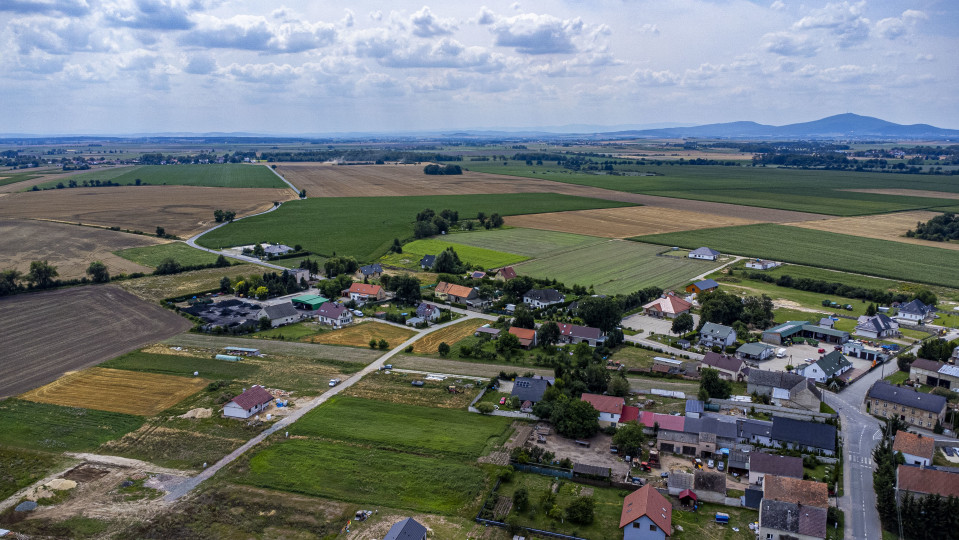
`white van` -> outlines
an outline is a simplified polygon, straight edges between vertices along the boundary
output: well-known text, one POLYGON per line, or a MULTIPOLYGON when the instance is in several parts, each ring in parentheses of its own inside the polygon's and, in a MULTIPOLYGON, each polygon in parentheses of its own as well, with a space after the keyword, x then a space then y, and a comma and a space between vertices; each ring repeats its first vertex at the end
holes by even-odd
POLYGON ((787 356, 787 349, 783 348, 779 348, 777 351, 776 356, 778 358, 783 358, 787 356))

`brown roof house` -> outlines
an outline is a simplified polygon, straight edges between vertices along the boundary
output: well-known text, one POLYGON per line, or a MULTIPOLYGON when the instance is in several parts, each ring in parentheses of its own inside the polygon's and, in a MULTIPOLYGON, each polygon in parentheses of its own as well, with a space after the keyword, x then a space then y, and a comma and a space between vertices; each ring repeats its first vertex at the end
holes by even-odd
POLYGON ((261 386, 254 385, 225 404, 223 408, 223 414, 225 417, 245 419, 250 417, 266 409, 275 398, 261 386))
POLYGON ((825 483, 786 477, 771 475, 765 475, 763 486, 763 498, 760 508, 760 530, 759 538, 774 538, 804 540, 825 538, 826 534, 828 499, 828 491, 825 483))
POLYGON ((913 465, 919 465, 927 467, 932 465, 935 449, 935 443, 933 438, 905 431, 898 431, 895 437, 893 448, 894 452, 901 452, 905 459, 906 464, 913 465))
POLYGON ((671 520, 672 512, 672 505, 664 496, 647 484, 638 490, 628 495, 624 499, 620 525, 624 535, 624 540, 647 540, 669 538, 672 534, 671 520))
POLYGON ((654 317, 663 318, 674 318, 683 313, 688 313, 693 305, 681 298, 670 290, 659 298, 648 303, 643 306, 644 314, 654 317))
POLYGON ((517 337, 522 347, 526 349, 529 349, 536 346, 536 331, 533 329, 528 329, 517 327, 510 327, 509 333, 517 337))
POLYGON ((897 469, 897 496, 901 498, 907 494, 911 494, 915 497, 937 494, 943 497, 959 497, 959 473, 949 470, 920 467, 908 465, 900 465, 897 469))

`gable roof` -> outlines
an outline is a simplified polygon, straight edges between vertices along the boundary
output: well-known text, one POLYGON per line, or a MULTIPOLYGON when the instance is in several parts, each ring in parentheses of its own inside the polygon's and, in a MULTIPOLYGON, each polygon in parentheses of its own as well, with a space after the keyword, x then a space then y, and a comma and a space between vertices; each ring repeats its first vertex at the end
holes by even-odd
POLYGON ((772 422, 752 419, 741 419, 736 422, 739 430, 739 437, 750 439, 754 436, 765 437, 771 437, 772 422))
POLYGON ((672 536, 671 518, 672 514, 672 505, 664 496, 647 484, 624 498, 619 529, 644 516, 648 516, 659 528, 666 532, 667 536, 672 536))
POLYGON ((762 490, 754 487, 748 487, 744 493, 744 506, 750 508, 759 509, 762 499, 762 490))
POLYGON ((925 494, 938 494, 945 497, 952 496, 959 497, 959 474, 949 471, 905 465, 899 465, 897 472, 897 485, 898 489, 925 494))
POLYGON ((566 336, 595 340, 601 338, 603 334, 600 329, 591 327, 576 325, 565 323, 558 323, 558 325, 561 335, 566 336))
POLYGON ((726 476, 724 473, 698 469, 694 471, 694 489, 704 491, 716 492, 725 494, 726 488, 726 476))
POLYGON ((507 266, 500 269, 498 273, 506 280, 514 279, 517 275, 515 269, 511 266, 507 266))
POLYGON ((824 373, 827 378, 831 377, 840 370, 847 367, 851 367, 852 365, 839 351, 833 350, 826 354, 815 363, 824 373))
POLYGON ((702 255, 715 256, 717 257, 721 255, 721 253, 717 251, 707 247, 700 247, 690 252, 690 255, 702 255))
POLYGON ((381 291, 381 287, 379 285, 375 285, 360 283, 353 283, 349 289, 349 294, 358 294, 370 296, 375 296, 381 291))
POLYGON ((928 306, 918 299, 915 299, 910 302, 899 307, 899 313, 905 313, 924 316, 934 308, 928 306))
POLYGON ((565 297, 558 291, 554 289, 532 289, 522 296, 525 301, 528 297, 530 300, 548 303, 556 303, 565 301, 565 297))
POLYGON ((898 431, 894 441, 893 450, 914 456, 923 457, 932 460, 935 452, 935 443, 933 438, 905 431, 898 431))
POLYGON ((935 372, 939 372, 942 367, 947 365, 943 363, 921 358, 915 359, 910 366, 910 370, 913 368, 935 372))
POLYGON ((705 323, 700 331, 700 335, 707 334, 714 338, 722 339, 726 339, 730 334, 734 332, 734 329, 728 326, 718 324, 710 322, 705 323))
POLYGON ((509 333, 512 334, 521 340, 528 340, 531 342, 535 339, 536 331, 532 329, 527 329, 513 326, 509 328, 509 333))
POLYGON ((440 308, 432 304, 426 302, 422 302, 417 306, 416 313, 418 316, 423 317, 430 315, 435 311, 441 311, 440 308))
POLYGON ((836 427, 829 424, 796 420, 790 418, 775 416, 772 421, 773 422, 771 435, 774 440, 793 443, 815 448, 831 451, 835 450, 836 427))
POLYGON ((656 424, 659 424, 659 429, 668 431, 683 432, 685 427, 685 423, 688 418, 683 416, 676 416, 660 413, 655 413, 648 411, 641 411, 639 419, 644 426, 651 428, 655 428, 656 424))
POLYGON ((254 385, 229 401, 234 403, 243 409, 248 410, 265 403, 272 401, 275 398, 261 386, 254 385))
POLYGON ((877 380, 869 390, 867 396, 872 398, 886 401, 902 405, 937 414, 941 412, 945 406, 947 401, 945 397, 932 394, 926 394, 908 388, 895 386, 883 380, 877 380))
POLYGON ((447 282, 441 281, 435 286, 435 293, 443 294, 447 293, 452 284, 447 282))
POLYGON ((412 518, 407 518, 394 524, 386 535, 383 540, 421 540, 427 533, 427 529, 412 518))
POLYGON ((368 276, 378 273, 382 273, 384 271, 379 263, 375 263, 373 264, 360 267, 360 271, 363 275, 368 276))
POLYGON ((420 266, 427 268, 432 268, 434 265, 436 257, 435 255, 424 255, 422 259, 419 262, 420 266))
POLYGON ((760 521, 761 527, 790 533, 822 538, 826 538, 827 520, 827 512, 825 508, 812 507, 781 501, 768 500, 764 498, 760 506, 760 521))
POLYGON ((702 364, 714 368, 738 373, 742 368, 744 364, 742 359, 724 355, 710 351, 706 353, 702 361, 702 364))
POLYGON ((776 500, 809 506, 828 508, 828 487, 826 483, 789 477, 767 474, 763 480, 764 499, 776 500))
POLYGON ((801 458, 788 456, 783 456, 758 452, 751 452, 749 455, 749 468, 750 472, 775 475, 780 477, 803 478, 803 466, 801 458))
POLYGON ((877 332, 881 332, 892 329, 896 329, 900 326, 887 315, 880 313, 870 317, 863 315, 858 318, 857 323, 856 330, 864 330, 877 332))
POLYGON ((324 317, 337 319, 341 317, 348 308, 344 305, 331 302, 324 302, 317 310, 317 314, 324 317))
POLYGON ((517 377, 513 384, 511 395, 517 397, 522 401, 538 402, 542 400, 544 394, 549 385, 548 381, 544 379, 536 379, 529 377, 517 377))
POLYGON ((670 292, 644 305, 642 309, 647 309, 655 307, 659 311, 663 313, 671 313, 675 314, 687 311, 693 306, 690 303, 670 292))
POLYGON ((749 384, 764 386, 769 386, 777 388, 789 389, 806 380, 803 376, 791 373, 758 369, 755 368, 750 370, 747 380, 749 384))
POLYGON ((287 302, 280 304, 268 305, 263 308, 266 315, 268 317, 272 320, 290 317, 298 317, 301 313, 295 309, 291 302, 287 302))
POLYGON ((636 421, 638 422, 640 415, 640 410, 638 407, 630 406, 623 406, 620 418, 620 422, 625 423, 625 422, 636 421))
POLYGON ((621 414, 625 403, 624 398, 620 397, 600 395, 597 394, 583 393, 580 399, 589 403, 599 412, 604 412, 612 414, 621 414))
POLYGON ((449 295, 462 298, 468 298, 476 294, 474 288, 453 284, 449 284, 446 293, 449 295))
MULTIPOLYGON (((719 284, 715 280, 711 279, 702 280, 692 283, 701 290, 706 290, 714 288, 718 288, 719 284)), ((716 254, 718 255, 718 251, 716 254)))
POLYGON ((770 345, 760 342, 755 342, 751 343, 745 343, 737 349, 737 353, 754 356, 759 356, 766 350, 775 348, 770 345))

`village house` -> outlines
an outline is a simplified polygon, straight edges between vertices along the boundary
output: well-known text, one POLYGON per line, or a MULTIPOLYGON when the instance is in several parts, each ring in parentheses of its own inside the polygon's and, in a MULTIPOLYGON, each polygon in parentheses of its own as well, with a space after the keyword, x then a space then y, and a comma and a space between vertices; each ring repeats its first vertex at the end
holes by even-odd
POLYGON ((472 301, 478 300, 478 292, 475 288, 453 284, 449 284, 446 290, 446 300, 452 303, 467 305, 472 301))
POLYGON ((689 252, 688 258, 695 259, 715 261, 718 260, 721 255, 721 253, 715 250, 711 249, 707 247, 701 247, 696 249, 689 252))
POLYGON ((743 372, 745 364, 742 359, 724 355, 710 351, 706 353, 701 363, 700 368, 705 367, 716 369, 719 373, 720 378, 732 381, 737 381, 744 378, 743 372))
POLYGON ((763 479, 763 499, 794 503, 805 506, 828 509, 829 503, 828 487, 826 483, 812 480, 805 480, 800 477, 779 476, 770 474, 763 479))
POLYGON ((759 528, 758 538, 766 540, 814 540, 826 538, 827 522, 827 508, 816 507, 781 501, 771 500, 764 497, 760 505, 759 528))
POLYGON ((818 411, 822 396, 821 392, 817 389, 813 383, 801 375, 784 372, 755 369, 750 369, 747 379, 747 392, 770 396, 774 402, 781 403, 785 406, 810 410, 818 411))
POLYGON ((882 339, 900 336, 899 323, 884 314, 880 313, 870 317, 863 315, 858 318, 856 326, 853 333, 860 336, 872 339, 882 339))
POLYGON ((558 323, 560 334, 559 342, 563 344, 576 344, 581 342, 585 342, 592 347, 605 343, 606 339, 601 329, 564 323, 558 323))
POLYGON ((779 477, 785 477, 802 479, 804 473, 802 459, 797 457, 783 456, 755 451, 749 453, 748 464, 748 480, 750 484, 762 484, 764 478, 767 474, 779 477))
POLYGON ((700 330, 699 346, 710 348, 717 345, 723 349, 736 343, 737 337, 736 331, 730 327, 710 322, 706 322, 700 330))
POLYGON ((771 358, 775 353, 775 348, 767 344, 759 342, 754 342, 752 343, 745 343, 736 350, 736 356, 742 360, 761 361, 771 358))
POLYGON ((753 259, 745 263, 745 267, 748 269, 762 270, 766 270, 774 268, 779 266, 783 263, 768 260, 758 259, 753 259))
POLYGON ((424 321, 431 322, 435 321, 441 317, 441 309, 437 306, 422 301, 417 307, 416 312, 416 317, 423 319, 424 321))
POLYGON ((918 498, 930 495, 939 495, 943 497, 959 497, 959 474, 953 468, 941 469, 934 467, 921 467, 913 465, 899 465, 897 469, 896 490, 897 497, 900 500, 908 494, 918 498))
POLYGON ((689 312, 693 305, 681 298, 670 290, 659 298, 648 303, 643 306, 643 312, 645 315, 659 318, 674 318, 681 314, 689 312))
POLYGON ((535 309, 541 308, 565 302, 565 296, 555 289, 532 289, 523 295, 523 303, 535 309))
POLYGON ((263 247, 265 255, 269 257, 284 255, 293 251, 293 248, 285 245, 279 244, 274 245, 270 244, 261 244, 261 247, 263 247))
POLYGON ((848 357, 853 357, 870 361, 883 362, 889 359, 890 354, 887 350, 869 346, 862 342, 854 339, 843 344, 842 349, 842 353, 848 357))
POLYGON ((936 423, 944 420, 947 401, 945 397, 932 394, 921 393, 910 388, 895 386, 883 380, 877 380, 869 390, 866 397, 866 405, 871 414, 887 418, 896 417, 907 423, 921 428, 932 429, 936 423))
POLYGON ((672 535, 671 520, 672 516, 672 503, 650 485, 648 484, 624 497, 619 529, 623 529, 624 540, 662 540, 668 538, 672 535))
POLYGON ((381 265, 375 262, 374 264, 362 266, 359 269, 357 273, 357 277, 361 279, 375 279, 381 277, 383 270, 381 265))
POLYGON ((892 451, 902 453, 905 459, 905 464, 927 467, 932 465, 935 452, 935 442, 933 438, 913 433, 906 431, 900 430, 896 433, 892 451))
POLYGON ((264 306, 262 312, 264 316, 270 319, 271 327, 275 328, 284 325, 293 323, 304 317, 300 311, 296 310, 291 302, 284 303, 268 305, 264 306))
POLYGON ((853 368, 852 363, 847 360, 839 351, 834 350, 824 355, 814 363, 804 366, 797 370, 799 374, 818 383, 824 383, 829 379, 839 376, 853 368))
POLYGON ((740 442, 770 446, 772 445, 771 430, 772 432, 772 422, 763 420, 745 418, 737 421, 738 437, 740 442))
POLYGON ((436 255, 424 255, 422 259, 418 262, 422 270, 431 270, 435 263, 436 255))
POLYGON ((772 432, 773 446, 780 448, 784 448, 799 450, 803 452, 820 452, 824 455, 830 456, 835 453, 836 445, 836 427, 832 425, 818 422, 804 421, 778 416, 773 416, 772 432))
POLYGON ((535 329, 528 329, 516 327, 511 327, 508 332, 513 335, 516 336, 519 341, 521 347, 525 349, 531 349, 537 345, 537 337, 535 329))
POLYGON ((551 384, 549 379, 541 377, 517 377, 513 383, 511 395, 519 399, 525 409, 528 401, 529 408, 542 400, 545 392, 551 384))
POLYGON ((353 323, 353 313, 344 305, 331 302, 327 302, 322 304, 316 312, 317 319, 320 323, 330 325, 336 327, 340 327, 353 323))
POLYGON ((959 388, 959 367, 952 365, 920 358, 914 361, 910 366, 910 379, 929 386, 951 389, 959 388))
POLYGON ((599 413, 598 418, 601 425, 610 425, 615 426, 620 422, 625 404, 624 398, 620 397, 583 393, 580 400, 590 403, 599 413))
POLYGON ((935 316, 935 308, 932 306, 928 306, 918 299, 915 299, 910 302, 899 307, 895 318, 903 322, 911 324, 922 324, 935 316))
POLYGON ((421 524, 412 518, 407 518, 394 524, 383 538, 383 540, 427 540, 428 530, 421 524))
POLYGON ((223 413, 224 417, 244 419, 248 418, 266 409, 275 398, 261 386, 254 385, 226 403, 223 408, 223 413))
POLYGON ((350 288, 344 291, 344 296, 347 296, 358 303, 364 303, 370 301, 380 301, 386 299, 386 291, 380 286, 361 283, 353 283, 350 288))
POLYGON ((498 270, 496 274, 495 279, 502 281, 507 281, 516 278, 517 276, 515 269, 511 266, 506 266, 498 270))
POLYGON ((698 281, 686 286, 685 291, 691 294, 697 294, 718 289, 719 285, 717 282, 711 279, 707 279, 698 281))

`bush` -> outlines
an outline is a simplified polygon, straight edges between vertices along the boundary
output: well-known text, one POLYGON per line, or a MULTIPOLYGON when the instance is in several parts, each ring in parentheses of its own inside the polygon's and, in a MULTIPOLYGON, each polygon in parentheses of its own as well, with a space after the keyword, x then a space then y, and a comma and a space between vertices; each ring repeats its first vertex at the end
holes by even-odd
POLYGON ((591 497, 579 497, 570 504, 566 510, 566 515, 569 520, 574 523, 583 525, 587 525, 592 523, 594 519, 595 500, 591 497))
POLYGON ((481 402, 476 405, 476 409, 482 414, 486 414, 486 415, 490 414, 495 410, 493 404, 488 402, 481 402))

